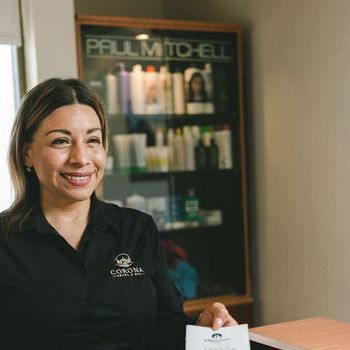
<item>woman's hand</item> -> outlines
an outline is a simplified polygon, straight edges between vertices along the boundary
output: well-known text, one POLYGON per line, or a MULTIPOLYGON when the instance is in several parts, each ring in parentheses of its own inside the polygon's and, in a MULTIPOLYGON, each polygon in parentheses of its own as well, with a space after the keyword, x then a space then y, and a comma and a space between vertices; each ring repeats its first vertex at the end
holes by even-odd
POLYGON ((217 330, 222 327, 233 326, 238 324, 229 313, 225 306, 222 303, 216 302, 209 307, 208 307, 202 312, 197 321, 197 326, 203 326, 210 327, 214 330, 217 330))

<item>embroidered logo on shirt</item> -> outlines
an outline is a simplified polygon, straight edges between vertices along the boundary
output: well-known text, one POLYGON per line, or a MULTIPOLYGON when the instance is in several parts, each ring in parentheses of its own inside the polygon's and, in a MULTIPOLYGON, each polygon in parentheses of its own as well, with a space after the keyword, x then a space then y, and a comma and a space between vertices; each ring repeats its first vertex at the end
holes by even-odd
POLYGON ((119 254, 114 260, 119 267, 128 267, 132 265, 134 263, 131 260, 130 256, 128 254, 122 253, 123 254, 119 254))
POLYGON ((110 272, 112 277, 128 277, 141 276, 145 275, 145 273, 141 267, 137 267, 135 266, 131 267, 134 263, 128 254, 124 253, 120 253, 114 260, 114 261, 119 268, 113 269, 110 272))

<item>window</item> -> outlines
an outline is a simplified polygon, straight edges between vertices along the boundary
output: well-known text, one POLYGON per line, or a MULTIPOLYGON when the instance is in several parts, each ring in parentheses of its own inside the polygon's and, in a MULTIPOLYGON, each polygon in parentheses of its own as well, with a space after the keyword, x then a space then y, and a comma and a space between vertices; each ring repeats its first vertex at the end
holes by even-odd
POLYGON ((0 212, 7 208, 8 208, 12 201, 12 189, 8 167, 7 158, 10 134, 12 126, 19 103, 19 86, 16 47, 12 45, 0 45, 0 106, 1 110, 0 117, 0 169, 1 173, 0 188, 0 212))

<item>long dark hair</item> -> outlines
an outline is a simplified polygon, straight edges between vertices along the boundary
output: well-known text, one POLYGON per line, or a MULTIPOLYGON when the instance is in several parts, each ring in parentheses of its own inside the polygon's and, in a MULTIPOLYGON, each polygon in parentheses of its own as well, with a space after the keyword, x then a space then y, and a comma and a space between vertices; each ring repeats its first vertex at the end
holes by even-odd
POLYGON ((191 77, 190 81, 189 82, 189 91, 188 89, 189 97, 188 102, 207 102, 208 98, 207 96, 207 92, 205 86, 205 81, 203 75, 199 72, 195 72, 191 77), (201 84, 200 92, 199 93, 201 98, 200 101, 196 101, 195 98, 195 93, 194 93, 192 84, 195 79, 199 79, 201 84))
MULTIPOLYGON (((65 79, 53 78, 42 82, 32 89, 25 95, 24 99, 15 119, 11 134, 8 158, 9 168, 13 186, 15 198, 11 206, 6 210, 0 214, 2 230, 7 236, 20 229, 23 223, 28 217, 32 211, 35 204, 40 200, 40 188, 38 180, 35 173, 26 171, 23 152, 24 152, 25 144, 33 141, 33 137, 44 119, 49 116, 52 112, 61 107, 74 104, 83 104, 93 108, 100 120, 103 140, 103 145, 106 151, 108 147, 108 128, 102 100, 89 88, 80 81, 76 79, 65 79)), ((95 194, 98 196, 102 195, 102 181, 95 190, 95 194)))

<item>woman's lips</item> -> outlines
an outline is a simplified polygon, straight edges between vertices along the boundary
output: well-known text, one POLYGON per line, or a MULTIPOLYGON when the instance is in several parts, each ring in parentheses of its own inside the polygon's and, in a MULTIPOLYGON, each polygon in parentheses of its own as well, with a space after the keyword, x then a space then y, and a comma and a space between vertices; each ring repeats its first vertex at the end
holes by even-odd
POLYGON ((91 177, 94 172, 86 172, 82 173, 72 172, 66 173, 60 173, 60 175, 66 179, 71 185, 76 186, 84 186, 90 183, 91 177))

